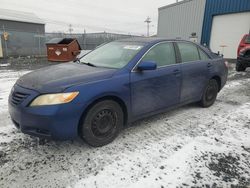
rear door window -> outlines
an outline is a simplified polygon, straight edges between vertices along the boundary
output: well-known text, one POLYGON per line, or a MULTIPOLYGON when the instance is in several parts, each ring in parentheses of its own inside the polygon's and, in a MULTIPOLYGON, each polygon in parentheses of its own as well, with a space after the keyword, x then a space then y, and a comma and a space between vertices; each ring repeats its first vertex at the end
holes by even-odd
POLYGON ((200 55, 200 59, 203 60, 209 60, 210 59, 206 53, 202 50, 199 48, 198 49, 200 55))
POLYGON ((177 43, 180 53, 182 62, 187 62, 196 61, 200 60, 199 53, 197 47, 191 43, 186 43, 182 42, 184 43, 177 43))

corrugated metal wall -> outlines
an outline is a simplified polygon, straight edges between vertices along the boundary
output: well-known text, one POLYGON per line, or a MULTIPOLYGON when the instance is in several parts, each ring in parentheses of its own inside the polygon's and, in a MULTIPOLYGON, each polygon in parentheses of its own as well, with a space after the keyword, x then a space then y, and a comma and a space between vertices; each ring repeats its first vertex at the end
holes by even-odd
MULTIPOLYGON (((201 42, 202 44, 206 43, 208 46, 210 42, 211 33, 213 18, 214 15, 218 15, 225 14, 241 12, 250 11, 250 0, 207 0, 206 2, 206 6, 205 10, 203 26, 202 33, 202 37, 201 42)), ((249 21, 249 28, 250 26, 250 19, 249 21)))
POLYGON ((3 29, 3 25, 6 29, 7 28, 10 30, 16 30, 24 32, 41 33, 45 33, 45 25, 43 24, 30 23, 22 22, 13 21, 5 20, 1 20, 0 18, 0 30, 3 29))
POLYGON ((45 25, 43 24, 37 24, 21 22, 12 21, 4 20, 0 20, 0 34, 3 52, 4 57, 12 57, 25 56, 40 55, 44 55, 46 54, 45 45, 45 25), (9 36, 8 35, 8 40, 4 40, 3 35, 4 32, 7 32, 9 36))
POLYGON ((188 40, 191 35, 191 33, 195 32, 196 33, 198 38, 198 42, 200 42, 202 30, 203 20, 205 10, 205 6, 206 0, 185 0, 187 1, 183 1, 171 5, 159 8, 158 29, 158 36, 160 37, 175 38, 179 38, 186 39, 188 40))

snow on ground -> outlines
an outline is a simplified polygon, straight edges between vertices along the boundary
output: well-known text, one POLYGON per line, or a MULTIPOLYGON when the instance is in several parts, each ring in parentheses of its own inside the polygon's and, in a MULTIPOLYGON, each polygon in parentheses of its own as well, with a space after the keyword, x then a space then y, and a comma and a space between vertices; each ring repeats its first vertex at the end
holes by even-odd
POLYGON ((23 134, 16 130, 10 120, 7 110, 7 98, 12 86, 17 78, 28 71, 0 70, 0 187, 103 187, 152 187, 230 187, 234 185, 245 187, 250 186, 250 71, 243 73, 238 73, 231 71, 227 85, 220 93, 215 104, 209 108, 200 108, 197 104, 192 104, 136 122, 122 132, 114 142, 101 148, 92 148, 80 140, 61 142, 40 140, 23 134))
POLYGON ((18 78, 25 74, 29 72, 30 71, 18 71, 4 70, 0 70, 0 77, 1 81, 0 88, 0 103, 1 107, 0 112, 2 112, 6 111, 6 107, 7 105, 6 100, 8 97, 10 91, 12 87, 17 79, 18 78))

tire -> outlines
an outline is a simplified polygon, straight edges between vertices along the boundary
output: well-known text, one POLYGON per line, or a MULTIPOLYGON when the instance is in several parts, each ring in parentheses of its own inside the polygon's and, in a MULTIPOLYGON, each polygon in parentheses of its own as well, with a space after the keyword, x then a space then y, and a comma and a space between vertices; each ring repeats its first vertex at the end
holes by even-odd
POLYGON ((124 114, 122 109, 120 105, 114 101, 110 100, 105 100, 97 103, 93 106, 88 111, 81 125, 81 137, 90 145, 94 147, 98 147, 103 146, 110 143, 116 138, 123 127, 124 121, 124 114))
POLYGON ((217 96, 219 89, 218 83, 215 79, 211 79, 208 83, 206 88, 203 94, 202 99, 200 102, 200 105, 205 108, 209 107, 213 105, 217 97, 217 96))
POLYGON ((236 63, 236 71, 241 72, 241 71, 245 71, 246 69, 247 68, 243 65, 239 63, 236 63))

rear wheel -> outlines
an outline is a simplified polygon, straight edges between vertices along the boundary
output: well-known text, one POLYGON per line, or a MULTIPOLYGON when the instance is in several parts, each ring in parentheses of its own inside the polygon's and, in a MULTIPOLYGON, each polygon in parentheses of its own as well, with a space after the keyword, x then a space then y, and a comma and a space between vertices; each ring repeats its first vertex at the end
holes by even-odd
POLYGON ((201 106, 204 107, 209 107, 214 104, 215 100, 216 100, 219 89, 217 81, 215 79, 211 79, 208 84, 203 94, 202 99, 200 102, 201 106))
POLYGON ((246 67, 240 63, 236 63, 236 71, 241 72, 241 71, 245 71, 246 69, 246 67))
POLYGON ((102 146, 107 144, 111 142, 116 138, 123 126, 124 118, 123 110, 122 109, 119 104, 114 101, 110 100, 106 100, 98 103, 93 106, 87 113, 81 126, 81 134, 83 139, 90 145, 96 147, 102 146))

